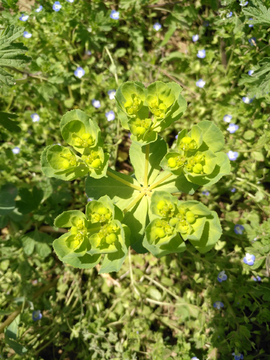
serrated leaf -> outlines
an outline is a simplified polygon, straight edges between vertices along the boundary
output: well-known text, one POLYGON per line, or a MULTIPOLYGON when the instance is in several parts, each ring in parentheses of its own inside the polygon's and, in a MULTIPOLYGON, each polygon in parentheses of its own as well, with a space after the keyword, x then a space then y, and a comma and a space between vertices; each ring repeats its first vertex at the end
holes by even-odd
POLYGON ((20 127, 19 127, 15 121, 12 120, 10 120, 18 117, 17 115, 4 112, 0 112, 0 125, 4 127, 7 130, 11 132, 17 132, 17 133, 21 131, 20 127))
POLYGON ((6 215, 13 211, 15 208, 15 198, 17 195, 17 189, 13 184, 9 183, 3 185, 0 190, 0 215, 6 215))

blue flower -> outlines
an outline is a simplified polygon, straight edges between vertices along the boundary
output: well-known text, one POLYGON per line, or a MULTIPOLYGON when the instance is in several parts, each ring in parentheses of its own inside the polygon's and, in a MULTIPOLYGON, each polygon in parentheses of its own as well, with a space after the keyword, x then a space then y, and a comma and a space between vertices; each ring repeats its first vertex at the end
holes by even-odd
POLYGON ((79 78, 83 77, 85 74, 85 72, 83 68, 82 67, 78 67, 74 72, 74 75, 79 78))
POLYGON ((246 104, 249 104, 253 101, 253 97, 251 100, 249 97, 242 97, 242 101, 246 104))
POLYGON ((42 314, 40 310, 35 310, 37 311, 33 311, 32 316, 33 321, 37 321, 41 319, 42 318, 42 314))
POLYGON ((105 113, 105 117, 106 116, 108 121, 111 121, 115 119, 115 115, 114 111, 111 110, 111 111, 105 113))
POLYGON ((247 253, 246 253, 245 257, 243 259, 244 263, 250 266, 254 265, 255 259, 255 255, 247 253))
POLYGON ((242 354, 238 352, 237 354, 233 353, 231 354, 234 356, 234 360, 240 360, 244 359, 243 354, 242 354))
POLYGON ((218 274, 217 280, 220 282, 228 280, 227 279, 227 275, 226 275, 224 270, 222 271, 218 274))
POLYGON ((235 152, 231 150, 227 153, 227 155, 229 159, 229 160, 234 161, 236 160, 239 154, 238 152, 235 152))
POLYGON ((93 199, 88 197, 87 200, 87 202, 93 201, 93 199))
POLYGON ((196 357, 192 357, 191 360, 200 360, 196 357))
POLYGON ((34 11, 39 12, 43 9, 43 6, 41 5, 34 11))
POLYGON ((66 0, 67 2, 72 3, 75 1, 73 0, 66 0))
POLYGON ((29 116, 32 118, 32 122, 38 122, 40 119, 39 115, 36 113, 34 113, 29 116))
POLYGON ((210 192, 208 191, 202 191, 202 194, 206 196, 209 196, 210 194, 210 192))
POLYGON ((259 276, 253 276, 252 278, 256 283, 257 281, 260 282, 261 281, 261 277, 259 276))
POLYGON ((232 116, 227 114, 223 117, 223 121, 229 123, 230 123, 230 122, 232 118, 232 116))
POLYGON ((31 38, 32 36, 32 34, 27 32, 28 31, 24 31, 23 33, 23 37, 26 38, 31 38))
POLYGON ((20 148, 18 147, 16 147, 12 149, 13 154, 19 154, 20 152, 20 148))
POLYGON ((233 188, 232 187, 231 192, 235 193, 233 192, 236 192, 236 190, 237 189, 233 188))
POLYGON ((60 10, 62 6, 59 1, 55 1, 55 4, 54 2, 52 9, 53 7, 53 10, 57 12, 58 11, 60 10))
POLYGON ((113 89, 108 91, 109 99, 112 100, 114 99, 116 94, 116 90, 113 89))
POLYGON ((153 26, 154 30, 159 31, 162 27, 162 25, 160 23, 156 22, 153 26))
POLYGON ((205 85, 205 81, 203 79, 199 79, 196 83, 196 86, 200 88, 203 88, 205 85))
POLYGON ((218 301, 214 303, 213 306, 213 307, 218 309, 219 311, 223 306, 224 308, 224 304, 220 301, 218 301))
POLYGON ((92 52, 90 50, 86 50, 85 53, 85 55, 89 55, 88 56, 92 55, 92 52))
POLYGON ((202 59, 205 58, 206 54, 205 49, 201 49, 203 50, 199 50, 197 54, 197 57, 202 59))
POLYGON ((204 21, 203 24, 203 26, 208 27, 209 25, 209 21, 204 21))
POLYGON ((249 39, 248 40, 251 46, 256 46, 256 39, 257 38, 253 37, 249 39))
POLYGON ((230 12, 225 16, 228 18, 230 18, 231 17, 233 13, 231 12, 230 12))
POLYGON ((26 15, 22 14, 20 18, 18 19, 22 21, 27 21, 29 17, 29 15, 26 15))
POLYGON ((235 234, 238 234, 242 235, 244 231, 245 230, 243 225, 241 225, 237 224, 236 226, 235 224, 234 230, 235 234))
POLYGON ((239 126, 235 124, 231 123, 230 123, 227 129, 231 134, 236 132, 239 128, 239 126))
POLYGON ((250 75, 251 77, 254 72, 254 70, 249 70, 248 73, 249 77, 250 75))
POLYGON ((92 101, 92 105, 96 108, 100 108, 101 104, 99 100, 93 99, 92 101))
POLYGON ((239 0, 239 5, 242 6, 246 6, 248 3, 248 1, 243 0, 239 0))
POLYGON ((193 42, 195 42, 199 40, 199 35, 197 34, 195 35, 193 35, 192 38, 193 42))
POLYGON ((112 10, 110 16, 111 19, 115 20, 119 20, 119 17, 120 13, 118 11, 114 10, 112 10))
MULTIPOLYGON (((249 27, 253 27, 255 25, 251 24, 248 24, 249 27)), ((253 20, 253 18, 249 18, 249 20, 253 20)))

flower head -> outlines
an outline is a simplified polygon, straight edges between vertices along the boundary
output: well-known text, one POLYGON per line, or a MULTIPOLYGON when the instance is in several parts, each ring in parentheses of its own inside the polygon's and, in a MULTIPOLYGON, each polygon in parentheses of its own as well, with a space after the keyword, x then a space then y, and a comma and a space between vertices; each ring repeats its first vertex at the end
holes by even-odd
MULTIPOLYGON (((255 25, 251 24, 248 24, 249 27, 253 27, 255 25)), ((249 20, 253 20, 253 18, 249 18, 249 20)))
POLYGON ((203 24, 203 26, 208 27, 210 25, 209 22, 210 21, 204 21, 203 24))
POLYGON ((85 55, 89 55, 88 56, 92 55, 92 52, 90 50, 86 50, 85 53, 85 55))
POLYGON ((256 282, 260 282, 261 281, 261 277, 259 276, 253 276, 252 279, 256 282))
POLYGON ((113 89, 108 91, 109 99, 112 100, 114 99, 116 94, 116 90, 113 89))
POLYGON ((154 30, 159 31, 162 27, 162 25, 160 23, 156 22, 153 26, 154 30))
POLYGON ((96 108, 100 108, 101 104, 99 100, 93 99, 92 101, 92 105, 96 108))
POLYGON ((231 134, 236 132, 239 128, 239 126, 235 124, 231 123, 230 123, 227 129, 231 134))
POLYGON ((203 88, 205 85, 205 81, 203 79, 199 79, 196 83, 196 86, 200 88, 203 88))
POLYGON ((119 20, 119 17, 120 13, 118 11, 114 10, 112 10, 110 16, 111 19, 115 20, 119 20))
POLYGON ((195 42, 199 40, 199 35, 197 34, 192 36, 192 41, 195 42))
POLYGON ((22 21, 27 21, 29 17, 29 15, 26 15, 22 14, 20 18, 18 19, 22 21))
POLYGON ((18 147, 16 147, 12 149, 13 154, 19 154, 20 152, 20 148, 18 147))
POLYGON ((200 360, 196 357, 192 357, 191 360, 200 360))
POLYGON ((37 311, 33 311, 32 316, 33 321, 37 321, 41 319, 42 318, 42 314, 40 310, 35 310, 37 311))
POLYGON ((242 235, 245 229, 243 225, 237 224, 236 226, 235 224, 234 230, 235 234, 240 235, 238 234, 242 235))
POLYGON ((217 280, 220 282, 228 280, 227 279, 227 275, 226 275, 224 270, 222 271, 218 274, 217 280))
POLYGON ((249 39, 248 40, 251 46, 256 46, 256 39, 257 38, 253 37, 249 39))
POLYGON ((229 123, 230 123, 230 122, 232 118, 232 116, 227 114, 223 117, 223 121, 229 123))
POLYGON ((40 119, 39 115, 36 113, 34 113, 29 116, 32 118, 32 122, 38 122, 40 119))
POLYGON ((229 159, 229 160, 234 161, 236 160, 239 154, 238 152, 235 152, 231 150, 227 153, 227 155, 229 159))
POLYGON ((239 0, 239 5, 242 6, 246 6, 248 3, 248 1, 243 0, 239 0))
POLYGON ((34 11, 39 12, 43 9, 43 6, 41 5, 34 11))
POLYGON ((115 115, 114 111, 111 110, 111 111, 105 113, 105 115, 108 121, 111 121, 115 119, 115 115))
POLYGON ((206 196, 209 196, 210 194, 210 192, 208 191, 202 191, 202 194, 206 196))
POLYGON ((218 301, 213 304, 214 308, 218 309, 219 311, 223 306, 224 308, 224 304, 220 301, 218 301))
POLYGON ((232 353, 233 357, 234 355, 234 360, 240 360, 244 359, 243 354, 242 354, 238 352, 239 353, 234 354, 236 353, 232 353))
POLYGON ((254 72, 254 70, 249 70, 248 73, 249 77, 250 75, 251 77, 254 72))
POLYGON ((230 12, 225 16, 228 18, 230 18, 231 17, 233 13, 231 12, 230 12))
POLYGON ((245 257, 243 259, 244 263, 250 266, 254 265, 255 259, 255 255, 247 253, 246 253, 245 257))
POLYGON ((67 2, 72 3, 75 1, 73 0, 66 0, 67 2))
POLYGON ((78 67, 74 72, 74 75, 79 78, 80 78, 85 75, 85 72, 83 68, 82 67, 78 67))
POLYGON ((62 6, 59 1, 55 1, 55 4, 54 2, 52 9, 53 7, 53 10, 57 12, 58 11, 60 10, 62 6))
POLYGON ((206 54, 205 49, 201 49, 203 50, 199 50, 197 54, 197 57, 202 59, 205 58, 206 54))
POLYGON ((31 38, 32 36, 32 34, 26 31, 23 32, 23 37, 26 38, 31 38))
POLYGON ((231 192, 235 193, 233 192, 236 192, 236 190, 237 189, 233 188, 232 187, 231 192))
POLYGON ((246 104, 249 104, 253 101, 253 97, 251 100, 249 97, 242 97, 242 101, 246 104))

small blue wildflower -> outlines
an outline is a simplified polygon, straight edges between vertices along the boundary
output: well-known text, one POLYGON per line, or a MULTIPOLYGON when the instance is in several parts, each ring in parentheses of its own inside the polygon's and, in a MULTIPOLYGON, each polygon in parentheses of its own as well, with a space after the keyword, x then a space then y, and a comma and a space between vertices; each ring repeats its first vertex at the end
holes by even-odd
POLYGON ((261 281, 261 277, 259 276, 253 276, 252 279, 256 282, 260 282, 261 281))
POLYGON ((246 253, 245 257, 243 259, 244 263, 250 266, 252 266, 254 264, 255 260, 255 255, 247 253, 246 253))
POLYGON ((28 20, 29 16, 30 15, 26 15, 22 14, 20 18, 19 19, 19 20, 24 21, 24 22, 28 20))
POLYGON ((108 121, 111 121, 115 119, 115 115, 114 111, 111 110, 111 111, 105 113, 105 117, 106 116, 108 121))
POLYGON ((59 1, 55 1, 55 3, 54 3, 52 8, 53 8, 54 11, 58 12, 61 8, 62 6, 59 1))
POLYGON ((227 279, 227 275, 226 275, 224 270, 222 271, 218 274, 217 280, 220 282, 228 280, 227 279))
POLYGON ((232 118, 232 116, 227 114, 223 117, 223 121, 229 123, 230 123, 230 122, 232 118))
POLYGON ((199 35, 197 34, 193 35, 192 38, 193 42, 195 42, 199 40, 199 35))
POLYGON ((215 308, 219 310, 223 307, 224 307, 224 304, 220 301, 218 301, 214 303, 213 306, 215 308))
POLYGON ((32 122, 38 122, 40 119, 39 115, 36 113, 34 113, 29 116, 32 118, 32 122))
POLYGON ((208 27, 210 25, 209 22, 210 21, 204 21, 203 24, 203 26, 208 27))
POLYGON ((85 55, 89 55, 88 56, 92 55, 92 52, 90 50, 86 50, 85 53, 85 55))
POLYGON ((205 58, 206 54, 206 53, 205 49, 201 49, 203 50, 199 50, 197 54, 197 57, 202 59, 205 58))
POLYGON ((240 0, 239 3, 240 6, 246 6, 248 3, 248 1, 242 0, 240 0))
POLYGON ((26 31, 23 32, 23 37, 26 38, 31 38, 32 36, 32 34, 26 31))
POLYGON ((251 46, 256 46, 256 39, 257 38, 253 37, 249 39, 248 38, 248 42, 249 42, 251 46))
POLYGON ((210 194, 210 192, 208 191, 202 191, 202 194, 206 196, 209 196, 210 194))
POLYGON ((74 72, 74 75, 79 78, 83 77, 85 74, 85 72, 83 68, 82 67, 78 67, 74 72))
POLYGON ((249 77, 250 75, 251 77, 254 72, 254 70, 249 70, 248 73, 249 77))
MULTIPOLYGON (((255 25, 251 24, 248 24, 249 27, 253 27, 255 25)), ((249 20, 253 20, 253 18, 249 18, 249 20)))
POLYGON ((93 201, 93 199, 88 197, 87 200, 87 202, 93 201))
POLYGON ((200 88, 203 88, 205 85, 205 81, 203 79, 199 79, 196 83, 196 86, 200 88))
POLYGON ((253 101, 253 97, 251 100, 249 97, 242 97, 242 101, 246 104, 249 104, 253 101))
POLYGON ((42 314, 40 310, 35 310, 37 311, 33 311, 32 316, 33 321, 37 321, 41 319, 42 318, 42 314))
POLYGON ((234 230, 235 234, 242 235, 244 231, 245 230, 243 225, 237 224, 236 226, 235 224, 234 230))
POLYGON ((119 17, 120 13, 118 11, 114 10, 112 10, 110 16, 111 19, 115 20, 119 20, 119 17))
POLYGON ((72 3, 75 1, 73 0, 66 0, 67 2, 72 3))
POLYGON ((175 135, 175 139, 177 140, 178 139, 178 135, 179 134, 175 135))
POLYGON ((235 124, 231 123, 230 123, 227 129, 231 134, 235 133, 239 128, 239 126, 235 124))
POLYGON ((236 190, 237 189, 233 188, 232 187, 231 192, 235 193, 233 192, 236 192, 236 190))
POLYGON ((13 154, 19 154, 20 152, 20 148, 18 147, 16 147, 12 149, 13 154))
POLYGON ((240 360, 244 359, 243 354, 242 354, 238 352, 239 353, 234 354, 236 353, 232 353, 233 357, 234 355, 234 360, 240 360))
POLYGON ((159 31, 162 27, 162 25, 160 23, 156 22, 153 26, 154 30, 159 31))
POLYGON ((230 18, 231 17, 233 13, 231 12, 230 12, 225 16, 228 18, 230 18))
POLYGON ((96 108, 100 108, 101 104, 99 100, 93 99, 92 101, 92 105, 96 108))
POLYGON ((113 89, 108 91, 109 99, 112 100, 114 99, 116 94, 116 90, 113 89))
POLYGON ((235 152, 231 150, 227 153, 227 155, 229 159, 229 160, 234 161, 236 160, 239 154, 238 152, 235 152))
POLYGON ((196 357, 192 357, 191 360, 200 360, 196 357))
POLYGON ((41 5, 34 11, 39 12, 43 9, 43 6, 41 5))

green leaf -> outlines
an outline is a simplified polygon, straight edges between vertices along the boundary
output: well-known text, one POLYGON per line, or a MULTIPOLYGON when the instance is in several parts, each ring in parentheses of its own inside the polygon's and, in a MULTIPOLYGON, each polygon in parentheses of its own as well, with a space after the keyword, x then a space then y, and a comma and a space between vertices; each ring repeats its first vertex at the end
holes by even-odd
POLYGON ((6 215, 13 211, 15 208, 15 198, 17 195, 17 189, 13 184, 9 183, 3 185, 0 190, 0 215, 6 215))
POLYGON ((10 120, 18 117, 17 115, 4 112, 0 112, 0 125, 4 127, 7 130, 11 132, 15 132, 17 133, 21 131, 20 127, 19 127, 15 121, 12 120, 10 120))
POLYGON ((34 187, 31 192, 29 189, 25 188, 20 188, 19 191, 19 195, 22 199, 16 202, 16 206, 18 209, 20 213, 25 214, 29 213, 38 208, 42 199, 43 199, 43 191, 35 186, 34 187))
POLYGON ((264 160, 264 155, 260 152, 256 151, 252 151, 251 154, 252 158, 256 160, 256 161, 260 161, 263 162, 264 160))
POLYGON ((167 171, 162 171, 158 176, 155 181, 153 185, 162 181, 158 186, 153 189, 153 191, 166 191, 170 193, 183 193, 181 192, 188 194, 193 195, 196 190, 198 189, 199 185, 192 183, 186 179, 186 178, 183 173, 180 175, 174 175, 171 173, 167 171), (164 181, 161 180, 165 178, 166 180, 164 181), (167 178, 170 174, 171 176, 167 178))
POLYGON ((37 230, 33 231, 25 234, 21 239, 23 247, 24 253, 27 255, 32 255, 34 251, 43 259, 50 255, 51 251, 51 246, 53 239, 48 235, 37 230))
POLYGON ((160 172, 160 168, 159 164, 161 160, 166 153, 167 149, 167 145, 163 138, 160 137, 154 142, 142 147, 137 144, 132 142, 129 152, 130 160, 133 166, 135 175, 139 183, 143 185, 144 183, 145 163, 146 151, 148 155, 148 174, 147 178, 148 180, 148 184, 152 184, 160 172))
POLYGON ((16 39, 22 36, 25 28, 13 26, 15 25, 10 25, 4 30, 0 31, 0 83, 9 86, 14 86, 14 77, 3 69, 3 67, 19 67, 26 64, 30 62, 31 58, 23 54, 28 50, 22 43, 13 43, 16 39))
POLYGON ((252 19, 247 23, 251 24, 255 24, 259 25, 268 26, 270 25, 270 9, 267 8, 261 1, 257 1, 257 2, 256 6, 252 6, 252 4, 246 8, 243 9, 243 13, 247 16, 252 17, 252 19))
POLYGON ((224 137, 220 129, 210 121, 205 120, 200 122, 194 127, 197 127, 202 130, 203 141, 211 151, 215 153, 220 151, 224 148, 225 142, 224 137))
POLYGON ((174 23, 168 30, 166 33, 162 42, 160 45, 162 47, 166 45, 174 33, 177 28, 177 27, 174 23))
POLYGON ((84 221, 86 220, 86 218, 85 214, 78 210, 70 210, 64 212, 55 218, 57 219, 54 220, 54 224, 56 227, 63 228, 61 227, 67 228, 65 227, 70 227, 74 226, 74 221, 77 221, 75 220, 80 219, 84 221))

